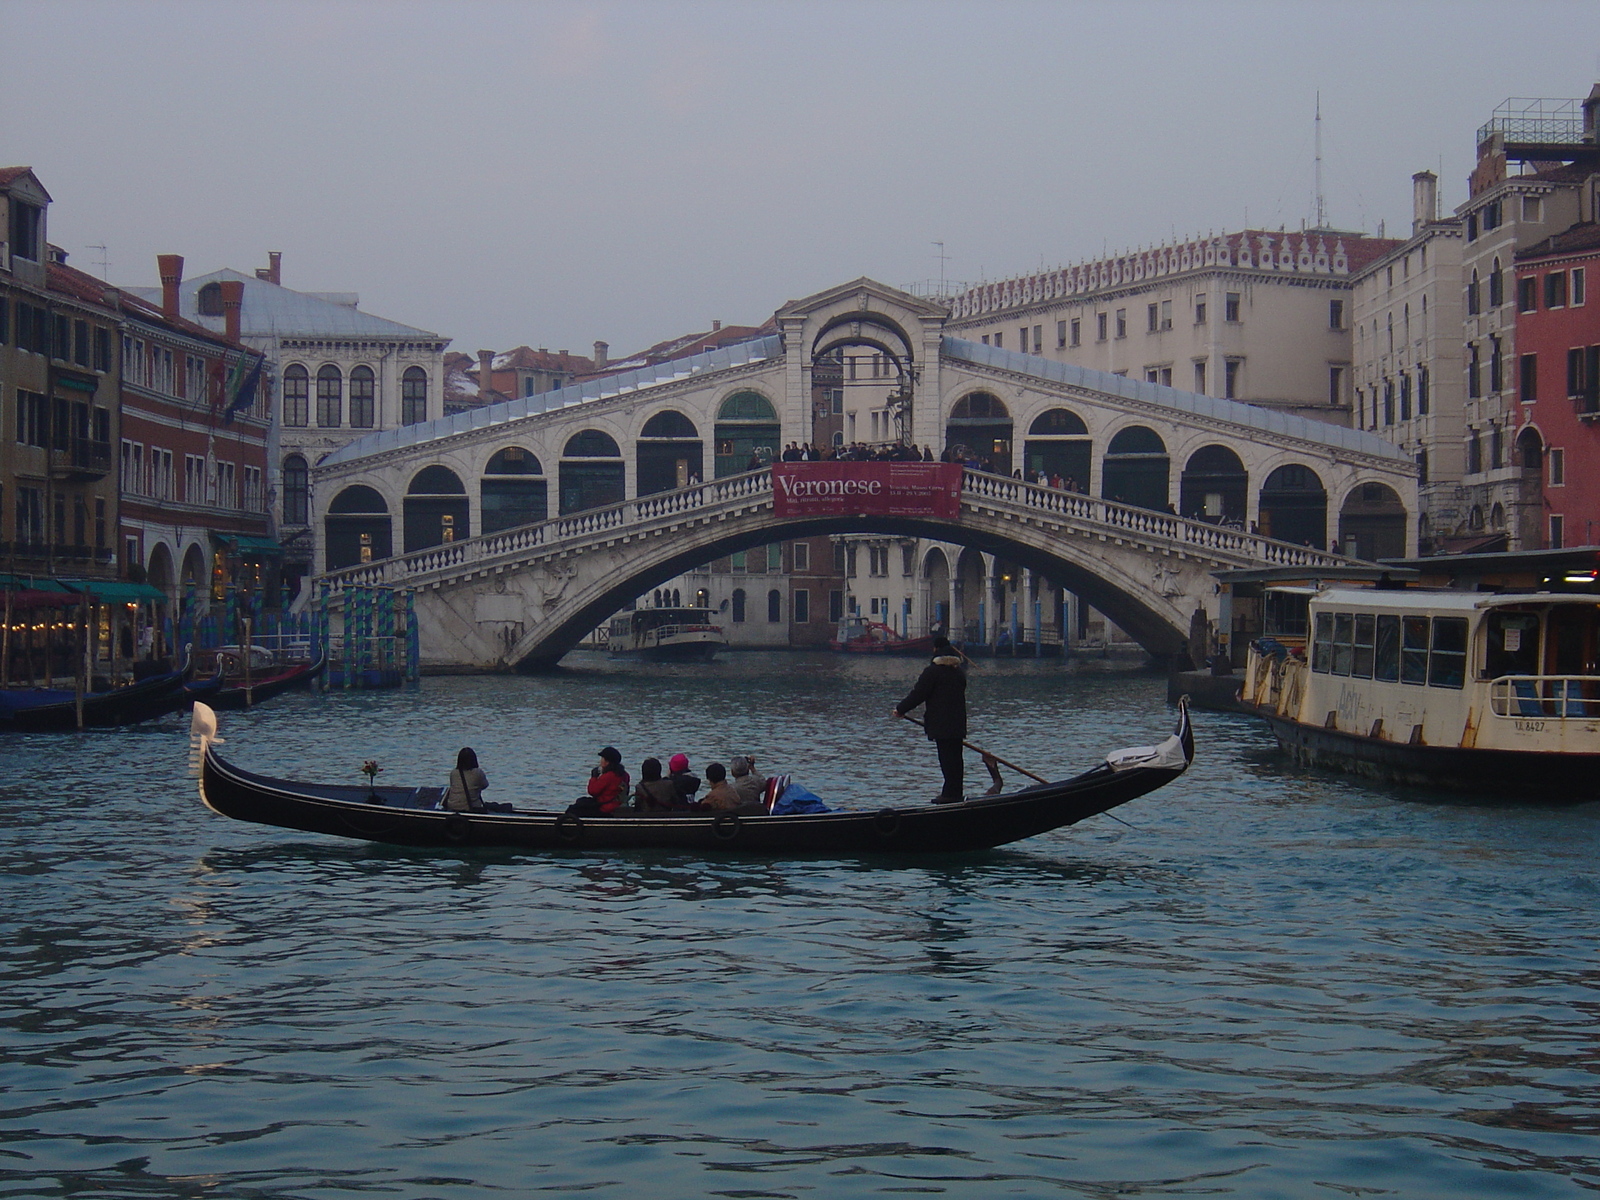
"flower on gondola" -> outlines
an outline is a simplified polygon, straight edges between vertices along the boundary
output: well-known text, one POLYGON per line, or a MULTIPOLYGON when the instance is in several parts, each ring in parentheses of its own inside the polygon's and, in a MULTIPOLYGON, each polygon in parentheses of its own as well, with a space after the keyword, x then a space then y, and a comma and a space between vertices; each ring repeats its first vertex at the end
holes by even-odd
POLYGON ((362 764, 361 771, 369 778, 369 784, 375 780, 375 776, 383 769, 375 760, 367 760, 362 764))

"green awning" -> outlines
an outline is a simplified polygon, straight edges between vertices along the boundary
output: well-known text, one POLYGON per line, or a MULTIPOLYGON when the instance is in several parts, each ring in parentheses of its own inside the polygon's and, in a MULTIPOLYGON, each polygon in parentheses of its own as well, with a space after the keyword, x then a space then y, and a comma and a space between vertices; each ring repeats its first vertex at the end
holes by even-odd
POLYGON ((69 589, 53 579, 43 577, 11 574, 0 574, 0 587, 9 590, 24 590, 40 592, 68 593, 69 589))
POLYGON ((99 603, 120 603, 167 602, 169 598, 161 591, 147 584, 113 580, 66 580, 67 589, 77 593, 87 594, 99 603))
POLYGON ((211 531, 214 539, 219 543, 235 547, 239 553, 268 556, 280 556, 284 553, 282 546, 272 538, 241 534, 227 534, 216 531, 211 531))

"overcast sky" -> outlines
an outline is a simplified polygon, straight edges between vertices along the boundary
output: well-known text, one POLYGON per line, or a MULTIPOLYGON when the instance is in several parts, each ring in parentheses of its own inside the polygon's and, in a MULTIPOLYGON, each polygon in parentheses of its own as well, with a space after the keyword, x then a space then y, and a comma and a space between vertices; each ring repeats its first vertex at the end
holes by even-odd
POLYGON ((1463 201, 1476 129, 1507 96, 1583 97, 1600 75, 1600 2, 1177 3, 907 2, 337 2, 0 0, 0 165, 30 164, 52 194, 50 236, 82 268, 124 284, 156 284, 155 254, 183 253, 188 274, 265 265, 267 250, 284 251, 284 284, 302 290, 359 292, 364 310, 448 335, 458 351, 528 344, 585 353, 602 338, 617 356, 711 323, 760 323, 782 303, 865 274, 896 286, 940 276, 958 280, 995 279, 1199 232, 1299 224, 1314 213, 1314 105, 1321 92, 1326 212, 1339 228, 1409 230, 1411 173, 1436 169, 1447 208, 1463 201))

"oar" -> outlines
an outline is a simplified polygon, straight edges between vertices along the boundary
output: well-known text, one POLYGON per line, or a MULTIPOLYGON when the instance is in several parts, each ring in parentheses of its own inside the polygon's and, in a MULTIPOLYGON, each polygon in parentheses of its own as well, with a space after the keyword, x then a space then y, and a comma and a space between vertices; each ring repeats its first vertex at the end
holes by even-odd
MULTIPOLYGON (((1049 783, 1050 781, 1038 775, 987 751, 964 739, 962 745, 976 752, 987 759, 991 758, 998 763, 1022 774, 1040 783, 1049 783)), ((925 723, 920 719, 900 713, 902 719, 925 729, 925 723)))

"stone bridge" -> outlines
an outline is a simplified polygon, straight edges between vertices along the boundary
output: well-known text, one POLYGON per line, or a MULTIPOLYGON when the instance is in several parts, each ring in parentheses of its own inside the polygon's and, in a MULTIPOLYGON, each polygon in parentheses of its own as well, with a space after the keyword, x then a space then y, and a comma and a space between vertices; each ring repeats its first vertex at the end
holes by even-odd
POLYGON ((868 516, 780 519, 775 514, 770 470, 761 470, 330 573, 323 581, 336 608, 344 587, 378 585, 416 588, 424 664, 470 665, 482 669, 537 669, 552 665, 600 623, 642 593, 709 559, 780 540, 837 532, 877 532, 930 538, 986 550, 1057 581, 1112 617, 1153 655, 1164 659, 1186 650, 1196 613, 1215 620, 1213 571, 1264 565, 1315 567, 1350 564, 1346 558, 1254 535, 981 472, 965 473, 959 519, 868 516))

